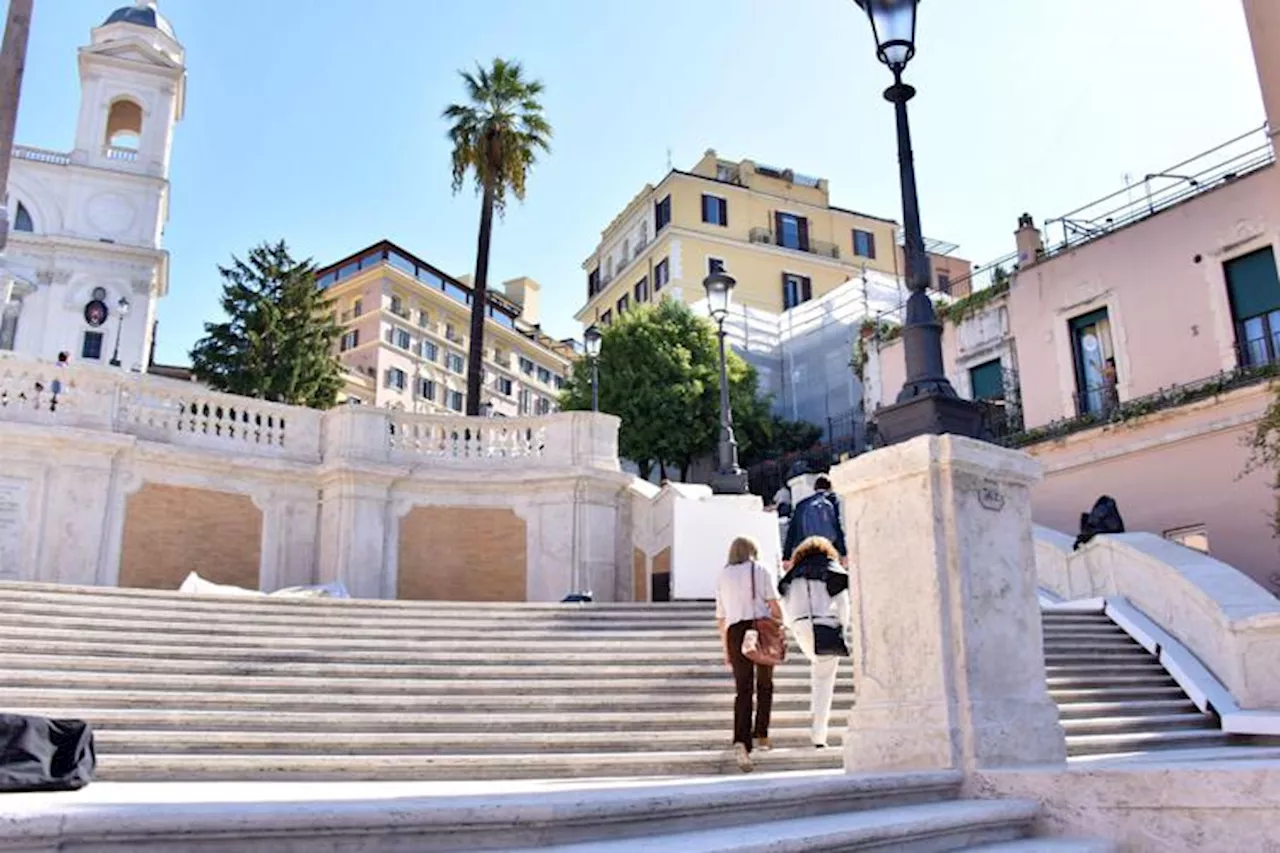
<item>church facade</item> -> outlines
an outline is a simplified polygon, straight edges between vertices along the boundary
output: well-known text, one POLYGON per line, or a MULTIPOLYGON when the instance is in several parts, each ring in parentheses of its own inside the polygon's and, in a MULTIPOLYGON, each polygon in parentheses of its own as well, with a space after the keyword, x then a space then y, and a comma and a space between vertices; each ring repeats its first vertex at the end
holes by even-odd
POLYGON ((64 352, 74 361, 139 371, 147 370, 158 301, 169 290, 169 256, 161 244, 168 213, 170 160, 175 128, 183 116, 186 74, 184 50, 168 21, 157 10, 153 1, 117 9, 91 33, 90 43, 78 50, 81 99, 74 148, 67 153, 15 145, 8 189, 9 240, 0 267, 0 348, 51 361, 64 352))

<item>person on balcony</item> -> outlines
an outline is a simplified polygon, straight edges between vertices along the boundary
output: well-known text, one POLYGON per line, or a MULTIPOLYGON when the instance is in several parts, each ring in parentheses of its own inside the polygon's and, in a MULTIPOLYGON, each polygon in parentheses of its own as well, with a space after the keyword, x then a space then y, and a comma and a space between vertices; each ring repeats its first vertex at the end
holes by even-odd
POLYGON ((769 730, 773 696, 773 667, 756 664, 741 651, 747 631, 754 629, 756 619, 771 618, 781 621, 782 615, 773 579, 767 569, 758 563, 759 545, 750 537, 738 537, 731 543, 726 566, 721 570, 716 587, 716 610, 717 626, 724 650, 725 664, 732 670, 735 680, 734 729, 733 750, 738 767, 745 772, 753 769, 751 754, 753 747, 765 750, 770 749, 769 730), (753 692, 755 696, 755 718, 752 726, 753 692))
POLYGON ((819 749, 827 746, 829 720, 840 658, 850 655, 845 633, 852 620, 849 575, 839 566, 840 555, 830 541, 820 536, 813 536, 802 541, 793 553, 792 567, 777 584, 789 626, 801 650, 810 662, 811 698, 811 742, 819 749))

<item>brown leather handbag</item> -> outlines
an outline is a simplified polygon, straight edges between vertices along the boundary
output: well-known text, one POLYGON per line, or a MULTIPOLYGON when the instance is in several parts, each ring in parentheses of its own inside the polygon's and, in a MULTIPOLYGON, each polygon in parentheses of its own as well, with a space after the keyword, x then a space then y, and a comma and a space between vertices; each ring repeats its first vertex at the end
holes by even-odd
MULTIPOLYGON (((741 649, 743 655, 757 665, 774 667, 785 661, 786 653, 786 639, 782 624, 771 617, 755 618, 753 628, 746 630, 741 649)), ((757 566, 753 560, 750 567, 753 603, 760 600, 756 587, 756 576, 757 566)))

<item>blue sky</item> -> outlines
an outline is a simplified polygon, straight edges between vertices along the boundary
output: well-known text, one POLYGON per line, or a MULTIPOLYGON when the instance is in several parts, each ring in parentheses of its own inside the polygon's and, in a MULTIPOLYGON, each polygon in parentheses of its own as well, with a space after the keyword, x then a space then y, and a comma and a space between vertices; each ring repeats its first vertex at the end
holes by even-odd
MULTIPOLYGON (((830 179, 834 204, 898 218, 900 208, 891 107, 880 98, 888 73, 874 60, 868 27, 851 0, 649 0, 642 4, 585 0, 342 0, 161 0, 189 56, 188 114, 177 130, 172 171, 172 210, 164 241, 172 256, 171 294, 161 303, 158 358, 183 364, 205 321, 219 316, 217 265, 263 240, 286 239, 295 253, 324 264, 386 237, 455 274, 472 272, 479 203, 471 190, 452 196, 442 106, 462 96, 455 70, 498 55, 517 59, 546 84, 545 110, 556 131, 552 154, 534 169, 525 205, 513 205, 493 238, 492 281, 530 274, 544 287, 544 327, 564 337, 579 332, 571 317, 586 291, 581 261, 593 250, 601 230, 646 182, 657 182, 668 164, 688 169, 707 148, 830 179)), ((1040 222, 1123 186, 1125 173, 1139 179, 1262 123, 1263 111, 1239 0, 930 0, 922 5, 917 54, 907 76, 919 89, 912 116, 925 233, 960 244, 960 254, 978 262, 1010 252, 1018 213, 1030 210, 1040 222)), ((62 151, 72 147, 79 95, 75 50, 121 0, 37 0, 18 128, 18 142, 62 151)))

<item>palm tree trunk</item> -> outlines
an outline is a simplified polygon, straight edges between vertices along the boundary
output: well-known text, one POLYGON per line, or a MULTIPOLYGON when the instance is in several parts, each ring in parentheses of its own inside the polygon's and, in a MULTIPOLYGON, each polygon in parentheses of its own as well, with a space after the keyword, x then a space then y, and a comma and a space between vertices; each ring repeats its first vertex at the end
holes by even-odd
POLYGON ((466 415, 478 416, 481 410, 484 363, 484 330, 487 308, 487 280, 494 201, 494 191, 492 185, 487 183, 484 188, 479 232, 471 314, 469 353, 467 373, 466 415))
POLYGON ((0 251, 4 248, 8 236, 7 192, 8 180, 24 66, 33 7, 33 0, 10 0, 7 20, 4 32, 3 47, 0 51, 0 251))

